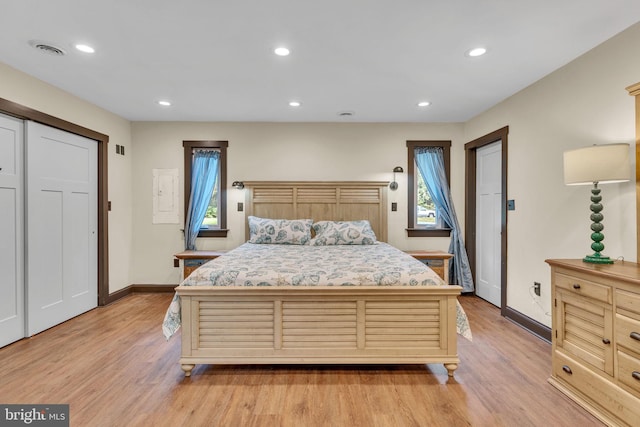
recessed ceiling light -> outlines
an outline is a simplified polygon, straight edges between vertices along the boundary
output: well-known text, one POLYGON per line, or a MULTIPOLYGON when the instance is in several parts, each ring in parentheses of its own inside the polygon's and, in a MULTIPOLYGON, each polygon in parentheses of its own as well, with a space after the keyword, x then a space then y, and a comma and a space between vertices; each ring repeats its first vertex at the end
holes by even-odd
POLYGON ((301 106, 301 103, 298 101, 291 101, 290 103, 289 101, 289 106, 293 107, 297 107, 301 106))
POLYGON ((75 47, 78 50, 87 53, 94 53, 95 51, 96 50, 92 47, 88 45, 84 44, 76 44, 75 47))
POLYGON ((430 103, 432 102, 427 101, 423 101, 416 104, 420 107, 426 107, 432 104, 430 103))
POLYGON ((290 54, 290 50, 288 48, 284 47, 279 47, 274 50, 274 53, 279 56, 287 56, 290 54))
POLYGON ((466 56, 472 57, 476 57, 484 55, 487 51, 487 49, 482 47, 478 47, 476 48, 470 49, 470 50, 466 52, 466 56))
POLYGON ((166 100, 161 100, 157 102, 159 105, 164 106, 171 106, 171 102, 166 100))

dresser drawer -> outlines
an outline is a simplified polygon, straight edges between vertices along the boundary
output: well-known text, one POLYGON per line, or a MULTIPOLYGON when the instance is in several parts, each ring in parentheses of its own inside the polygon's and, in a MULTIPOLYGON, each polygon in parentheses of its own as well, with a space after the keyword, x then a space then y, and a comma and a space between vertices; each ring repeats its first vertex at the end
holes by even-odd
POLYGON ((593 299, 604 302, 608 304, 612 304, 612 288, 609 286, 603 285, 577 277, 557 273, 555 277, 555 286, 584 296, 593 299))
POLYGON ((633 391, 636 396, 640 397, 640 359, 622 351, 618 351, 618 374, 617 376, 619 381, 629 387, 630 390, 633 391))
POLYGON ((604 377, 593 372, 589 369, 557 350, 554 354, 554 375, 561 383, 570 386, 574 393, 585 397, 589 405, 595 405, 607 411, 609 418, 622 420, 623 425, 636 426, 640 417, 640 400, 636 397, 604 377))
POLYGON ((617 345, 625 347, 635 352, 640 354, 640 322, 623 315, 617 314, 616 317, 616 341, 617 345))
POLYGON ((184 262, 184 266, 187 267, 195 269, 199 267, 209 261, 211 260, 209 259, 185 259, 184 262))
POLYGON ((630 292, 622 290, 616 290, 616 305, 618 310, 630 312, 631 315, 637 315, 640 320, 640 294, 630 292))

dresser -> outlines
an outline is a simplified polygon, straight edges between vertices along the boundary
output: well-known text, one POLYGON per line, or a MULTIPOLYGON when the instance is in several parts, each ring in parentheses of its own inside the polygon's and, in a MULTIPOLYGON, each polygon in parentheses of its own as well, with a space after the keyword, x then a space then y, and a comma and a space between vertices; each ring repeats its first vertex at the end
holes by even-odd
POLYGON ((551 267, 552 315, 552 371, 549 382, 606 424, 613 426, 640 426, 640 264, 628 262, 617 262, 611 265, 586 264, 581 260, 550 259, 546 261, 551 267))

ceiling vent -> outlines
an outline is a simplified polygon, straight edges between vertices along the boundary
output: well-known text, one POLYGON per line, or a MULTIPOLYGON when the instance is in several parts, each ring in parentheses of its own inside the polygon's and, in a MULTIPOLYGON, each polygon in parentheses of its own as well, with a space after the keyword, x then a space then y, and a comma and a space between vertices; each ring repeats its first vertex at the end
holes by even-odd
POLYGON ((29 41, 29 45, 38 50, 45 53, 56 56, 62 56, 66 53, 63 49, 42 41, 34 40, 29 41))
POLYGON ((338 116, 343 117, 350 117, 354 115, 355 113, 351 111, 343 111, 338 113, 338 116))

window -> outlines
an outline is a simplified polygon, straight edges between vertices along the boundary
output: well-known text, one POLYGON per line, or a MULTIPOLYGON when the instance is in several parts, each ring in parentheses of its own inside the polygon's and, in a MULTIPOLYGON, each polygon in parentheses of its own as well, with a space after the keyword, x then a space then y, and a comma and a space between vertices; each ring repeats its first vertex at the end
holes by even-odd
POLYGON ((408 224, 407 231, 409 237, 429 237, 439 236, 446 237, 450 235, 450 227, 441 219, 428 191, 423 179, 417 168, 415 161, 414 150, 418 147, 438 147, 442 148, 447 178, 450 182, 450 153, 451 141, 407 141, 408 155, 407 180, 408 180, 408 224))
POLYGON ((184 211, 186 220, 188 210, 192 184, 192 167, 194 154, 196 150, 212 150, 220 153, 219 160, 218 174, 206 213, 197 237, 227 237, 226 218, 226 150, 228 146, 228 141, 183 141, 184 152, 185 190, 185 207, 184 211))

